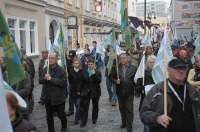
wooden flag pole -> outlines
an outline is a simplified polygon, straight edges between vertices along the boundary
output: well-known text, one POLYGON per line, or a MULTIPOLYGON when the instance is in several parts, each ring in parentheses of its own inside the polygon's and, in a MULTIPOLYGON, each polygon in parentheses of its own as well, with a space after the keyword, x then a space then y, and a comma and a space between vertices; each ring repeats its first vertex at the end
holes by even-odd
POLYGON ((95 53, 94 65, 94 69, 96 69, 96 59, 97 53, 95 53))
POLYGON ((168 116, 167 115, 167 91, 166 78, 166 54, 164 51, 164 115, 168 116))
POLYGON ((116 62, 117 73, 117 77, 119 80, 119 74, 118 63, 118 59, 117 54, 115 54, 116 62))

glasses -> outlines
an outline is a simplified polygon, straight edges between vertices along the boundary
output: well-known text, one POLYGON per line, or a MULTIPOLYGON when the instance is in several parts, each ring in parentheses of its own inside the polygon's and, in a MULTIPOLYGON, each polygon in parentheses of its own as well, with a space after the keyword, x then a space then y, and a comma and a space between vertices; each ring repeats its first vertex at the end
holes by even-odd
POLYGON ((49 60, 53 60, 58 58, 49 57, 49 60))

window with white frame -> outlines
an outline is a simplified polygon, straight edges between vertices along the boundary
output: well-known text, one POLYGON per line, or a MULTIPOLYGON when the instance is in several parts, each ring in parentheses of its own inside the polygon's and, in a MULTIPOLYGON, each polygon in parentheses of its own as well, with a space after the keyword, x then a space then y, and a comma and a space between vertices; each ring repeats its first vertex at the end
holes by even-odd
POLYGON ((67 3, 72 4, 72 0, 67 0, 67 3))
POLYGON ((34 54, 38 53, 38 37, 37 22, 33 20, 30 20, 18 18, 7 18, 8 24, 15 38, 17 44, 19 48, 23 48, 26 49, 28 55, 29 54, 34 54))
POLYGON ((90 0, 86 0, 86 10, 89 11, 90 9, 90 0))
POLYGON ((77 7, 81 7, 80 6, 79 0, 76 0, 75 6, 77 7))

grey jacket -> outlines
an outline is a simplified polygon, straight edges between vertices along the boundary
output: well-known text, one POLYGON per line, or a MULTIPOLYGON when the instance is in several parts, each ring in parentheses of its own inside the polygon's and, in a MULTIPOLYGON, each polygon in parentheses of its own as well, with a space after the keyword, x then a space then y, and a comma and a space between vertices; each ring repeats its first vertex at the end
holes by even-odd
MULTIPOLYGON (((164 89, 163 91, 164 86, 164 82, 160 82, 160 83, 154 85, 147 95, 145 96, 140 112, 140 119, 141 119, 143 123, 147 124, 150 128, 150 132, 165 132, 168 130, 161 126, 162 125, 157 124, 157 121, 156 121, 158 117, 159 116, 164 114, 164 89)), ((194 88, 188 83, 186 83, 189 93, 189 97, 191 101, 192 109, 193 112, 196 129, 196 132, 200 132, 199 125, 198 115, 197 108, 199 101, 198 97, 198 93, 195 88, 194 88)), ((171 93, 171 91, 168 87, 167 89, 167 101, 168 99, 167 106, 167 111, 169 116, 170 116, 173 103, 170 95, 171 93)))
POLYGON ((127 67, 126 73, 124 77, 122 66, 123 65, 119 65, 119 74, 120 84, 117 84, 116 83, 117 78, 117 72, 116 67, 113 67, 112 71, 109 77, 110 80, 115 84, 116 84, 116 95, 117 94, 119 96, 127 96, 134 95, 134 90, 135 84, 134 80, 135 74, 137 70, 137 67, 128 62, 127 67))

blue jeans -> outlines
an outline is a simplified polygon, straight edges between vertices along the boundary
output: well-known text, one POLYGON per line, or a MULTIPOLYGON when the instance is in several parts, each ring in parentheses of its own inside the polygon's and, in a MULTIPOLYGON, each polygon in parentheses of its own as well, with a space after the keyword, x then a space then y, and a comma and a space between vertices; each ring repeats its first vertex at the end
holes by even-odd
POLYGON ((107 89, 109 96, 113 97, 112 98, 112 101, 115 102, 117 102, 118 99, 116 93, 116 85, 110 81, 108 77, 106 77, 106 81, 107 89), (113 91, 112 89, 113 87, 113 91))
POLYGON ((40 99, 41 102, 44 102, 45 100, 45 94, 44 85, 42 85, 42 89, 40 99))
POLYGON ((144 132, 149 132, 149 127, 148 126, 144 124, 144 132))
POLYGON ((74 104, 72 105, 75 105, 76 109, 75 117, 75 121, 76 121, 80 120, 80 116, 81 106, 81 98, 71 98, 71 101, 72 99, 74 104))

